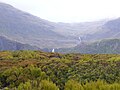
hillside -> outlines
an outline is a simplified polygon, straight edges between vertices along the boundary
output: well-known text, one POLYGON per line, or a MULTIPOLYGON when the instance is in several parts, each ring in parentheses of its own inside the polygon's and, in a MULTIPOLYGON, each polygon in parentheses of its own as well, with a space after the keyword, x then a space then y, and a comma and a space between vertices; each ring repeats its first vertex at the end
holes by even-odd
POLYGON ((94 32, 96 33, 89 35, 91 34, 87 35, 86 34, 86 39, 89 40, 95 41, 105 39, 120 39, 120 18, 118 18, 116 19, 110 20, 105 23, 99 28, 98 32, 94 32))
POLYGON ((112 53, 116 54, 120 54, 120 39, 104 39, 106 40, 102 40, 91 43, 85 43, 83 42, 76 46, 77 47, 70 48, 56 49, 57 52, 68 53, 80 53, 95 54, 101 54, 99 53, 104 54, 112 54, 112 53))
POLYGON ((64 36, 61 35, 53 31, 51 31, 55 28, 52 24, 54 23, 42 19, 25 12, 19 10, 7 4, 1 3, 0 4, 0 35, 8 38, 12 40, 15 40, 22 43, 27 44, 28 44, 42 48, 47 47, 47 48, 52 47, 50 48, 59 47, 63 47, 70 46, 75 44, 75 40, 69 39, 64 36), (69 41, 69 45, 68 43, 69 41))
POLYGON ((54 29, 54 31, 63 35, 71 37, 70 36, 76 37, 76 40, 80 35, 80 37, 84 37, 88 34, 92 35, 93 34, 99 31, 100 27, 104 25, 107 21, 110 21, 108 20, 99 20, 101 21, 88 22, 74 23, 57 23, 53 26, 57 27, 54 29))
POLYGON ((120 26, 119 28, 120 24, 120 18, 116 18, 118 19, 109 19, 91 22, 74 23, 58 23, 54 26, 56 27, 54 31, 55 31, 63 35, 70 36, 74 37, 74 38, 78 39, 78 37, 81 37, 83 40, 89 42, 87 41, 91 42, 100 40, 105 39, 120 39, 120 26))
POLYGON ((23 44, 18 42, 7 39, 4 37, 0 36, 0 51, 5 50, 39 50, 41 49, 34 46, 31 46, 27 44, 23 44))
POLYGON ((0 52, 0 89, 6 90, 120 90, 120 55, 112 54, 91 54, 93 55, 87 54, 69 54, 51 53, 47 53, 39 51, 2 51, 4 52, 0 52))

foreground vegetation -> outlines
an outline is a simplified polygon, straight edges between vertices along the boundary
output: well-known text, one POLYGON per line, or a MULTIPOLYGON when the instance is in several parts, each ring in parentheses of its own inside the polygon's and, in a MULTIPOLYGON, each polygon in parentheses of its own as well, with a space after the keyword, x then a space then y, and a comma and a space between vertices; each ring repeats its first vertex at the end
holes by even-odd
POLYGON ((120 90, 120 55, 114 54, 90 54, 67 54, 51 53, 47 53, 39 51, 4 51, 0 52, 0 89, 7 90, 120 90))

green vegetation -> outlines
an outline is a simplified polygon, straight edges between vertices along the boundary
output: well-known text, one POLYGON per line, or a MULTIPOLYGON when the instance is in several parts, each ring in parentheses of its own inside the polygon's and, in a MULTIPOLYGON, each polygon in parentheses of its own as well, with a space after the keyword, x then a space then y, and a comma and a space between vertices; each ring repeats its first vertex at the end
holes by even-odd
POLYGON ((51 53, 47 53, 39 51, 24 51, 20 50, 22 51, 4 51, 0 52, 0 89, 7 90, 120 90, 120 55, 114 54, 67 54, 51 53))

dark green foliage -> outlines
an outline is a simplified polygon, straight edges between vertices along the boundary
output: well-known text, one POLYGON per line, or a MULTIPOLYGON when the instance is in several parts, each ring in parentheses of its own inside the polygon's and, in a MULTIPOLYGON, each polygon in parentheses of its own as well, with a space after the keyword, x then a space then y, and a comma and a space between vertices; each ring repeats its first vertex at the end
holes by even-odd
POLYGON ((2 83, 1 86, 3 87, 10 86, 8 87, 13 87, 17 86, 21 83, 23 83, 29 80, 40 80, 38 81, 45 79, 47 79, 47 77, 45 73, 40 70, 40 68, 35 67, 32 65, 24 68, 20 67, 13 67, 9 69, 8 69, 3 72, 2 73, 0 77, 1 83, 2 83))
POLYGON ((7 88, 18 90, 58 90, 58 87, 60 90, 102 90, 98 89, 98 86, 102 88, 102 89, 103 90, 106 90, 105 88, 111 88, 107 90, 110 90, 114 90, 115 87, 119 89, 115 89, 115 90, 119 90, 120 82, 120 55, 112 54, 67 54, 51 53, 47 53, 39 51, 11 51, 13 52, 7 51, 2 51, 4 52, 0 52, 0 89, 9 87, 7 88))

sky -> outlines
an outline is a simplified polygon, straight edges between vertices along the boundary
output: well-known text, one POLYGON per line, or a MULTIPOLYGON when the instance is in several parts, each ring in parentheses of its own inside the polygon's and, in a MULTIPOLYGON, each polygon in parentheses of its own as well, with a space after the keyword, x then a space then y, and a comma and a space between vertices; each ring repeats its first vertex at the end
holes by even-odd
POLYGON ((0 0, 0 2, 3 2, 11 5, 19 9, 30 13, 43 19, 45 19, 54 22, 82 22, 95 21, 108 18, 115 18, 120 17, 120 0, 0 0))

